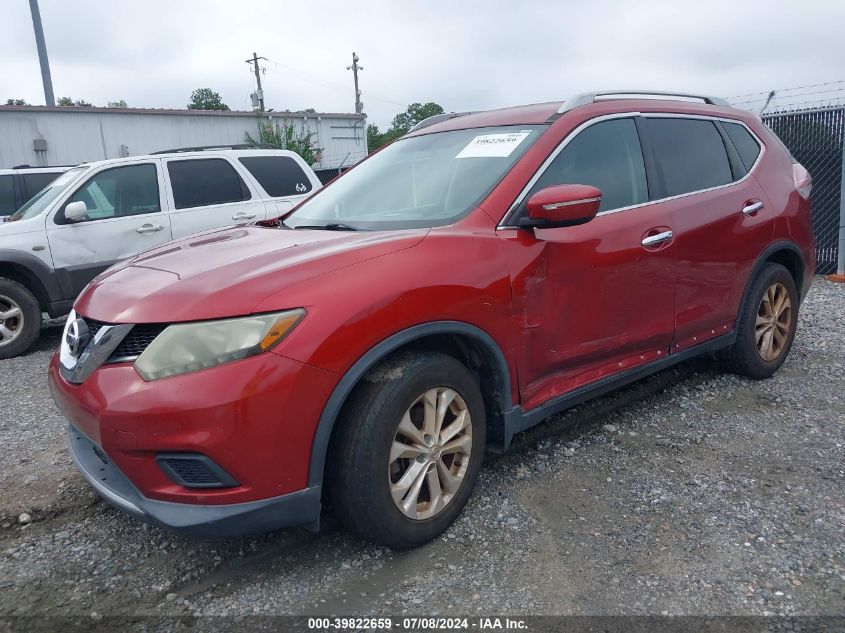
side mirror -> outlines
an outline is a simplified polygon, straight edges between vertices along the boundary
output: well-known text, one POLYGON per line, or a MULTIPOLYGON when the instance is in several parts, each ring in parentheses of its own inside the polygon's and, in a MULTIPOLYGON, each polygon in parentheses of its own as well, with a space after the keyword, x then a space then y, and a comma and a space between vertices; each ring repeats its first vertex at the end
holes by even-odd
POLYGON ((600 208, 602 192, 597 188, 589 185, 572 184, 548 186, 532 195, 527 201, 527 216, 521 220, 520 226, 524 228, 549 228, 573 226, 583 224, 593 219, 600 208))
POLYGON ((88 210, 85 201, 76 201, 67 204, 64 210, 64 215, 66 220, 73 222, 81 220, 86 215, 88 210))

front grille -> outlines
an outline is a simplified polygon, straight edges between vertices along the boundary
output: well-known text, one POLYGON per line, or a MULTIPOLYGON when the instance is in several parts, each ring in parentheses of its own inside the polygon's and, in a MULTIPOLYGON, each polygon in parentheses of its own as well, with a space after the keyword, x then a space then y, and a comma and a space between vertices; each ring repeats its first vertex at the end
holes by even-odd
MULTIPOLYGON (((129 333, 114 351, 106 362, 112 363, 125 361, 133 359, 140 355, 159 334, 166 328, 169 324, 139 324, 133 326, 129 333)), ((84 318, 92 339, 102 327, 110 324, 88 318, 84 318)))
POLYGON ((123 340, 111 356, 110 361, 115 362, 113 359, 125 359, 137 357, 147 348, 158 335, 162 333, 168 324, 140 324, 134 326, 127 336, 123 340))
POLYGON ((207 456, 199 454, 171 454, 158 454, 156 461, 167 476, 176 483, 185 487, 200 488, 212 488, 237 486, 239 484, 229 474, 207 456))

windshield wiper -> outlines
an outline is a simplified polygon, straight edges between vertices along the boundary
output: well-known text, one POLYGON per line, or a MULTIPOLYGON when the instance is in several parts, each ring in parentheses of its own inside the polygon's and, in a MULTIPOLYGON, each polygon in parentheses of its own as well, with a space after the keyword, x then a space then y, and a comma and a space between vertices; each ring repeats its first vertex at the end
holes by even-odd
POLYGON ((322 225, 298 225, 292 228, 297 229, 314 229, 319 230, 342 231, 359 231, 363 229, 342 223, 329 223, 322 225))

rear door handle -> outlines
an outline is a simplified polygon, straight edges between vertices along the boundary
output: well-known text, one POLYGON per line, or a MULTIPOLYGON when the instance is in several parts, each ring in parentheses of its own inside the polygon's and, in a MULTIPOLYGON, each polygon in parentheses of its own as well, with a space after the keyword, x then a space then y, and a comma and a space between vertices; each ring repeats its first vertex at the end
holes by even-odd
POLYGON ((745 215, 753 215, 764 207, 764 203, 758 200, 756 201, 748 201, 743 207, 741 212, 745 215))
POLYGON ((652 247, 667 241, 671 240, 673 237, 673 233, 670 229, 653 235, 648 236, 642 239, 641 244, 645 247, 652 247))
POLYGON ((157 232, 163 230, 163 225, 154 225, 150 223, 147 223, 137 228, 136 227, 136 232, 140 234, 151 233, 157 232))
POLYGON ((239 212, 232 216, 232 219, 236 221, 246 220, 250 220, 255 218, 257 214, 248 214, 243 212, 239 212))

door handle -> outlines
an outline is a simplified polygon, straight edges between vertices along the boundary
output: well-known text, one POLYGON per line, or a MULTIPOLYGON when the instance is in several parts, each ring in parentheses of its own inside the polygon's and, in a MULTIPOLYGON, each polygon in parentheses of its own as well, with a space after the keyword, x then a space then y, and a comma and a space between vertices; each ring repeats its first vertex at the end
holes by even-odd
POLYGON ((250 220, 255 218, 257 214, 248 214, 243 212, 239 212, 232 216, 232 219, 236 221, 245 220, 250 220))
POLYGON ((756 201, 748 201, 743 207, 741 212, 745 215, 753 215, 764 207, 764 203, 758 200, 756 201))
POLYGON ((152 233, 160 231, 164 228, 162 225, 154 225, 150 223, 147 223, 137 228, 136 227, 136 232, 140 234, 152 233))
POLYGON ((670 229, 656 234, 648 236, 642 239, 641 244, 645 247, 650 247, 655 246, 664 242, 671 240, 673 237, 673 233, 670 229))

